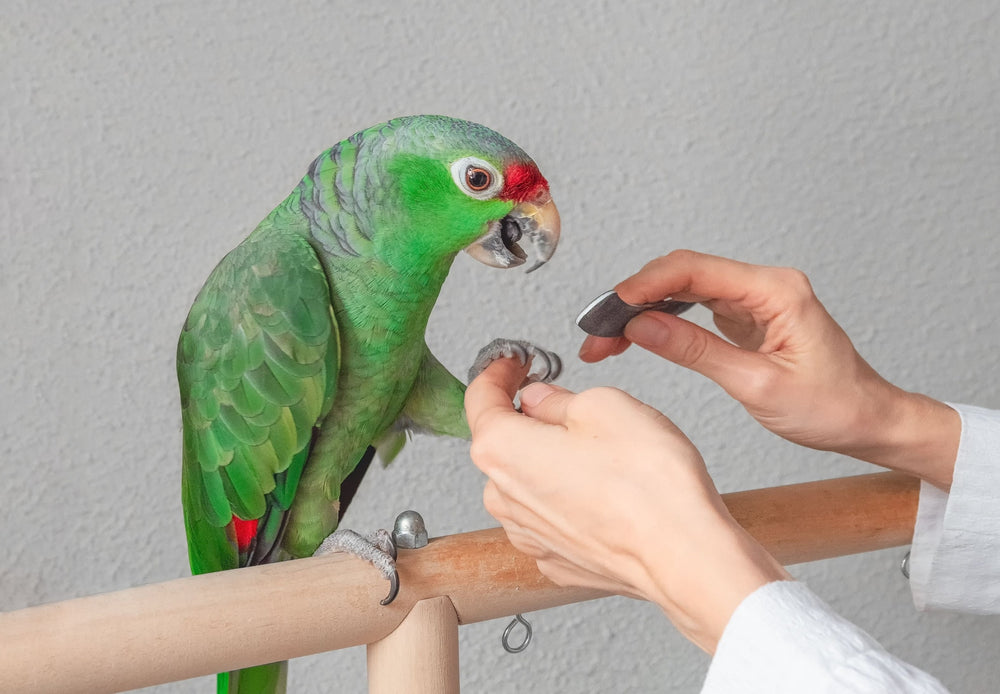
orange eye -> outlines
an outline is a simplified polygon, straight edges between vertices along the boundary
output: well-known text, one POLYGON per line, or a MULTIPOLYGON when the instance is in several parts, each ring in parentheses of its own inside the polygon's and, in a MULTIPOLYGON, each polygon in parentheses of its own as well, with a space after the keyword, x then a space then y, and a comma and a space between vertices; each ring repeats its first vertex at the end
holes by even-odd
POLYGON ((475 166, 471 166, 466 169, 465 175, 465 179, 468 186, 472 191, 479 192, 483 191, 489 188, 493 181, 493 177, 491 173, 485 169, 475 166))

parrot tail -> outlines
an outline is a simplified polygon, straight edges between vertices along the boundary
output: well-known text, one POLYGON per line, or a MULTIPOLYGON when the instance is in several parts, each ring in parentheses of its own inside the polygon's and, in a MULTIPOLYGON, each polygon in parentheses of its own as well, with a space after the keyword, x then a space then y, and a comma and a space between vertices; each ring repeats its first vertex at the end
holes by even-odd
POLYGON ((285 694, 288 666, 288 660, 247 668, 237 671, 218 673, 217 678, 217 694, 285 694))

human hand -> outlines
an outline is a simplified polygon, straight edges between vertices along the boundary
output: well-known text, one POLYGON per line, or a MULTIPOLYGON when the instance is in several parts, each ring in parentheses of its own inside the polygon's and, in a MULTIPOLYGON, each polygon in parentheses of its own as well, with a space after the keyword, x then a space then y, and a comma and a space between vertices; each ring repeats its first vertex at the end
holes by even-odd
POLYGON ((680 317, 650 311, 637 316, 627 325, 624 338, 586 338, 579 356, 590 363, 623 352, 632 342, 717 382, 766 428, 793 442, 813 448, 832 450, 917 475, 946 489, 950 486, 961 426, 958 414, 944 403, 897 388, 881 377, 858 353, 842 328, 836 323, 816 297, 805 274, 795 269, 758 266, 689 251, 677 251, 652 261, 616 287, 619 296, 628 303, 639 304, 670 298, 701 303, 713 312, 715 325, 728 341, 680 317))
POLYGON ((728 513, 695 447, 663 414, 616 389, 598 388, 578 394, 541 382, 526 387, 521 395, 522 413, 515 411, 512 400, 527 371, 511 358, 496 361, 468 386, 465 407, 472 435, 471 458, 490 479, 484 491, 485 508, 500 521, 513 545, 536 560, 541 572, 557 584, 582 586, 656 601, 684 635, 711 653, 736 606, 749 594, 767 582, 789 578, 782 568, 728 513))

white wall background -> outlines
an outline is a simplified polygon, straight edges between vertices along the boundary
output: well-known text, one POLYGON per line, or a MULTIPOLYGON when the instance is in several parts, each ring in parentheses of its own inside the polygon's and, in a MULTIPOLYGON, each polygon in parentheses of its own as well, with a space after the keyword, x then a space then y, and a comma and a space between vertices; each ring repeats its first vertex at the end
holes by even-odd
MULTIPOLYGON (((3 75, 0 386, 0 610, 16 608, 181 576, 187 573, 179 498, 180 424, 173 368, 176 335, 192 298, 212 267, 296 184, 314 154, 362 127, 402 113, 444 113, 487 123, 523 146, 542 166, 564 218, 563 244, 548 267, 532 275, 486 269, 463 255, 454 267, 429 328, 429 342, 446 364, 461 374, 480 345, 496 334, 529 337, 567 356, 566 387, 617 384, 667 412, 701 448, 722 491, 866 472, 866 465, 794 447, 761 430, 713 384, 635 351, 600 366, 586 366, 572 358, 582 337, 571 322, 580 306, 655 255, 683 246, 756 262, 799 266, 875 367, 900 385, 946 399, 999 407, 997 342, 1000 334, 1000 18, 993 2, 858 2, 542 3, 514 0, 493 6, 435 3, 7 2, 0 11, 0 70, 3 75)), ((465 692, 697 692, 708 661, 647 604, 614 599, 533 614, 537 639, 526 654, 509 657, 500 648, 501 621, 462 628, 462 675, 465 692)), ((794 573, 893 652, 937 674, 956 694, 992 691, 999 675, 1000 619, 913 611, 895 550, 795 567, 794 573)), ((467 459, 466 443, 419 438, 391 469, 370 474, 346 521, 359 529, 385 525, 404 507, 423 511, 434 535, 492 526, 479 501, 483 479, 467 459)), ((294 661, 290 686, 294 692, 365 691, 363 649, 294 661)), ((155 692, 210 692, 210 679, 154 687, 155 692)))

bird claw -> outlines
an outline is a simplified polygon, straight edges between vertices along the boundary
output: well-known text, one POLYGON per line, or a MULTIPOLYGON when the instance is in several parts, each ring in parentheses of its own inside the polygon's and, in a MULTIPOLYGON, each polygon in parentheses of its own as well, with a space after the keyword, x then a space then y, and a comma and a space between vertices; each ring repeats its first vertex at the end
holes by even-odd
POLYGON ((384 606, 389 605, 399 593, 399 578, 395 563, 397 555, 396 545, 388 531, 380 529, 366 538, 349 529, 338 529, 324 540, 312 556, 320 556, 337 552, 344 552, 365 560, 378 570, 386 580, 390 582, 389 594, 379 603, 384 606))
POLYGON ((526 364, 530 357, 533 366, 541 367, 537 372, 530 372, 520 387, 536 382, 552 382, 561 374, 562 364, 560 357, 555 353, 540 348, 527 341, 501 338, 497 338, 481 349, 469 370, 468 378, 470 382, 484 370, 492 362, 501 358, 517 358, 522 365, 526 364))
POLYGON ((380 605, 386 606, 393 602, 397 596, 399 591, 399 579, 398 572, 394 567, 388 579, 390 583, 390 587, 388 595, 380 601, 380 605))

